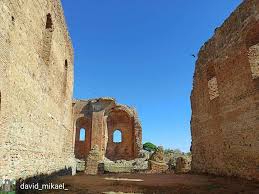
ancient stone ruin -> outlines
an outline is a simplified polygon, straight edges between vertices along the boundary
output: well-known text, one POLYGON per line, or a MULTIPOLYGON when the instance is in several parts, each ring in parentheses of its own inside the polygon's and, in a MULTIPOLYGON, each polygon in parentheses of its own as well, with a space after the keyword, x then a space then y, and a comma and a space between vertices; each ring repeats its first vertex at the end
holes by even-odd
POLYGON ((129 107, 124 105, 117 104, 114 99, 110 98, 98 98, 100 99, 84 100, 73 101, 73 107, 75 135, 75 157, 79 159, 85 159, 89 152, 91 148, 95 145, 97 145, 102 156, 102 160, 105 157, 111 160, 122 160, 120 159, 130 160, 135 158, 139 156, 140 151, 142 148, 142 131, 140 123, 135 109, 129 107), (117 132, 121 137, 120 142, 114 142, 114 136, 117 132), (80 133, 84 133, 85 139, 80 139, 80 133))
POLYGON ((190 171, 191 165, 190 167, 191 161, 186 158, 182 157, 178 157, 176 160, 176 165, 175 172, 178 173, 186 173, 190 171))
POLYGON ((149 159, 148 163, 149 167, 149 173, 162 173, 167 171, 168 170, 168 166, 164 160, 164 154, 163 147, 159 146, 155 152, 153 153, 149 159))
POLYGON ((93 175, 98 174, 99 166, 101 158, 102 160, 101 155, 99 149, 97 145, 94 145, 90 152, 89 153, 86 158, 85 165, 85 172, 86 174, 90 174, 93 175))
POLYGON ((192 95, 191 94, 192 114, 191 124, 192 138, 192 171, 222 175, 229 175, 242 177, 259 180, 259 93, 259 0, 246 0, 238 7, 224 23, 221 27, 215 30, 215 34, 200 50, 195 70, 192 95))
MULTIPOLYGON (((142 148, 142 128, 135 109, 118 103, 112 98, 103 98, 84 100, 72 100, 73 92, 73 81, 74 55, 60 0, 31 0, 27 1, 9 0, 0 0, 0 178, 4 176, 18 179, 58 173, 67 174, 76 174, 76 158, 80 161, 77 165, 87 174, 97 174, 102 163, 103 171, 112 172, 142 172, 161 173, 167 171, 168 166, 164 160, 164 152, 160 147, 151 157, 141 156, 142 148), (120 134, 121 140, 117 142, 113 139, 116 133, 120 134)), ((192 112, 191 128, 192 134, 192 172, 237 176, 259 180, 259 0, 245 0, 220 28, 215 29, 215 35, 201 48, 196 64, 191 98, 192 112)), ((182 159, 177 160, 176 171, 185 172, 190 162, 182 159)))
POLYGON ((34 0, 21 2, 14 0, 5 0, 0 2, 0 47, 0 117, 0 149, 0 177, 7 176, 15 178, 25 178, 39 175, 57 173, 65 171, 69 174, 75 174, 76 166, 75 158, 83 159, 90 166, 94 166, 94 158, 89 151, 97 146, 101 159, 107 158, 113 160, 124 159, 128 160, 137 158, 142 147, 142 129, 135 109, 122 105, 117 104, 114 99, 105 98, 83 101, 72 101, 73 81, 73 50, 67 29, 60 1, 42 0, 34 0), (121 142, 113 142, 113 135, 115 131, 121 134, 121 142), (80 129, 85 131, 85 141, 79 139, 80 129))
POLYGON ((72 105, 73 77, 73 50, 67 29, 60 1, 44 0, 16 1, 18 0, 1 0, 0 3, 0 177, 6 176, 16 178, 21 178, 36 176, 42 174, 49 174, 65 170, 70 174, 75 167, 73 146, 72 105))

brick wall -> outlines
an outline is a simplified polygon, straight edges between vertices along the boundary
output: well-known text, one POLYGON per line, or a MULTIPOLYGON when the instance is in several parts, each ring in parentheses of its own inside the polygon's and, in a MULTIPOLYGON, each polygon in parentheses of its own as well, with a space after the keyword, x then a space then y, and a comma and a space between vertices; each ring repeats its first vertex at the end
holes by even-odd
POLYGON ((258 56, 259 34, 259 2, 256 0, 246 0, 238 7, 224 23, 221 27, 216 29, 215 34, 200 50, 198 59, 196 63, 192 95, 191 94, 192 114, 191 126, 192 134, 192 152, 193 156, 192 165, 192 170, 196 172, 203 172, 215 174, 238 176, 250 179, 259 179, 259 105, 259 81, 257 75, 259 60, 258 56))
POLYGON ((5 175, 16 178, 33 176, 41 173, 46 174, 66 168, 73 167, 74 163, 74 158, 72 146, 73 127, 72 126, 72 101, 73 79, 73 51, 70 39, 67 30, 60 1, 42 0, 0 0, 0 80, 1 102, 0 131, 0 177, 5 175), (48 13, 51 17, 51 28, 47 27, 48 13))
POLYGON ((75 134, 74 132, 75 140, 75 154, 78 159, 85 159, 87 156, 91 148, 96 145, 98 146, 102 158, 106 157, 112 160, 124 159, 128 160, 133 159, 139 156, 140 151, 142 148, 142 128, 135 109, 124 105, 117 104, 114 99, 110 98, 101 98, 97 99, 83 100, 78 100, 73 103, 74 124, 75 134), (122 137, 122 142, 116 144, 113 140, 113 134, 115 130, 121 131, 122 137), (79 139, 80 128, 85 128, 88 133, 86 140, 82 142, 79 139))
POLYGON ((108 142, 107 146, 106 157, 112 160, 125 159, 129 160, 135 158, 134 151, 134 131, 132 119, 135 119, 130 117, 131 116, 127 114, 127 112, 119 110, 111 111, 107 119, 108 133, 108 142), (114 133, 118 129, 121 133, 121 142, 115 142, 113 138, 114 137, 114 133))

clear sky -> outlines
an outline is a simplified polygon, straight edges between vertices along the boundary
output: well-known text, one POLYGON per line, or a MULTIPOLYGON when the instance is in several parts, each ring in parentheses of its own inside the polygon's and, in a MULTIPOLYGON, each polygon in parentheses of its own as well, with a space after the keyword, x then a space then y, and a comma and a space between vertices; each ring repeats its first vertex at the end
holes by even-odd
POLYGON ((190 124, 191 113, 190 98, 195 61, 191 54, 197 54, 200 48, 213 34, 216 27, 220 26, 235 8, 240 4, 242 0, 122 0, 62 0, 64 10, 75 53, 75 75, 74 98, 83 99, 107 96, 116 98, 119 103, 136 107, 142 124, 143 132, 143 142, 149 141, 157 145, 162 145, 166 148, 180 149, 188 152, 191 143, 190 124))

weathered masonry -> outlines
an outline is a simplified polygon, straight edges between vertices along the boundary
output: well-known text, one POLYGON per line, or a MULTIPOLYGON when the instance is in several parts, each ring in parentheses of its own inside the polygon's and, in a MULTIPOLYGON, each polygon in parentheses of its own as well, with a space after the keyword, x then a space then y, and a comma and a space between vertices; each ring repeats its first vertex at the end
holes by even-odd
POLYGON ((91 149, 92 148, 97 145, 102 156, 102 158, 106 157, 111 160, 116 160, 121 159, 130 160, 138 157, 140 150, 142 147, 142 131, 140 123, 135 110, 127 106, 117 104, 113 98, 100 98, 99 99, 85 100, 78 100, 73 103, 74 120, 75 138, 75 156, 79 159, 85 159, 91 149), (121 138, 116 142, 114 139, 116 132, 121 138))
POLYGON ((229 175, 242 177, 259 180, 259 0, 245 0, 231 15, 224 23, 221 27, 216 29, 215 34, 201 49, 196 64, 191 100, 192 104, 192 119, 191 123, 192 137, 192 152, 193 156, 192 165, 193 172, 203 172, 224 175, 229 175))
POLYGON ((73 51, 70 39, 68 34, 61 4, 59 0, 31 0, 27 1, 21 0, 1 0, 0 3, 0 113, 0 177, 6 176, 16 178, 34 176, 38 174, 47 174, 64 169, 71 171, 74 167, 73 139, 72 114, 73 67, 73 51))

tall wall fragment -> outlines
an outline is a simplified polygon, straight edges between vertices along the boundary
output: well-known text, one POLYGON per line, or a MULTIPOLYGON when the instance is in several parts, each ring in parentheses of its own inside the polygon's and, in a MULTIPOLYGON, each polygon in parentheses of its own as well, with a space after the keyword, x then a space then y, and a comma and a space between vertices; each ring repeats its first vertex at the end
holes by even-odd
POLYGON ((192 134, 192 170, 196 172, 201 172, 224 175, 229 175, 243 177, 250 179, 259 179, 259 0, 245 0, 231 15, 224 23, 221 27, 216 29, 215 34, 200 50, 195 70, 192 95, 191 94, 192 112, 191 128, 192 134))

